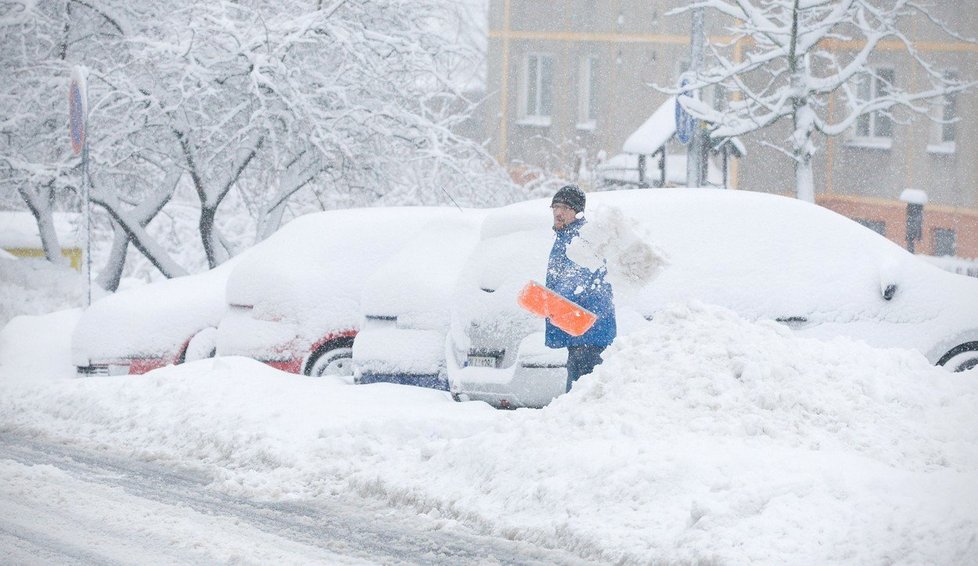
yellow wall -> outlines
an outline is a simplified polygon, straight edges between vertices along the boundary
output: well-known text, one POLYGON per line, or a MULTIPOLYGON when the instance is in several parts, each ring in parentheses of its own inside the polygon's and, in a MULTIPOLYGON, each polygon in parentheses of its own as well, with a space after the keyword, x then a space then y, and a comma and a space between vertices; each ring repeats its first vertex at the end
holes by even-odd
MULTIPOLYGON (((18 247, 11 247, 9 248, 4 248, 7 252, 17 257, 30 258, 41 258, 46 257, 42 248, 18 247)), ((62 248, 62 255, 70 260, 70 266, 74 269, 81 271, 82 251, 80 248, 62 248)))

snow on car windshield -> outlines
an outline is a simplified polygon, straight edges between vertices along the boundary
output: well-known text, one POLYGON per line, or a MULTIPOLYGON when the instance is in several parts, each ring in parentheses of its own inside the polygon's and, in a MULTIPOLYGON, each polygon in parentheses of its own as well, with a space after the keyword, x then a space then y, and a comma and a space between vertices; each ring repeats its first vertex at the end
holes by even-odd
POLYGON ((364 280, 382 261, 396 252, 400 245, 416 235, 426 223, 442 215, 458 213, 457 209, 416 207, 395 207, 340 210, 308 215, 295 219, 253 250, 250 259, 233 272, 228 284, 228 303, 254 306, 254 317, 272 320, 284 319, 315 328, 327 320, 334 328, 357 328, 361 314, 359 304, 364 280))

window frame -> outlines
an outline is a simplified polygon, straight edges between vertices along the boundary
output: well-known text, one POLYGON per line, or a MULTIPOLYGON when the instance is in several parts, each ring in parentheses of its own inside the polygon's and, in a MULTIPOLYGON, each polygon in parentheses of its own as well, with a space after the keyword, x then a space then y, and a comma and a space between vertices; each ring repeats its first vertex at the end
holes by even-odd
MULTIPOLYGON (((958 106, 958 93, 950 93, 943 96, 940 104, 935 110, 936 115, 931 135, 931 142, 927 147, 927 152, 935 154, 956 154, 956 143, 959 132, 958 124, 962 121, 958 106)), ((944 72, 944 78, 953 81, 958 80, 959 76, 957 70, 949 69, 944 72)))
MULTIPOLYGON (((858 116, 853 127, 850 143, 857 146, 884 149, 891 149, 895 132, 895 122, 892 117, 886 115, 882 109, 858 116)), ((859 80, 856 86, 857 100, 861 103, 887 95, 890 89, 896 82, 896 71, 894 67, 880 67, 873 69, 871 74, 863 75, 859 80)))
POLYGON ((554 107, 554 77, 555 57, 550 52, 527 52, 523 59, 523 71, 520 92, 520 115, 519 124, 531 126, 548 127, 552 124, 552 115, 554 107), (545 81, 544 62, 549 63, 549 85, 545 81), (549 100, 546 98, 549 88, 549 100), (544 108, 549 101, 549 108, 544 108), (541 113, 547 109, 547 114, 541 113))
POLYGON ((597 79, 598 57, 591 53, 580 58, 578 69, 578 90, 577 129, 592 131, 596 129, 597 121, 597 79))

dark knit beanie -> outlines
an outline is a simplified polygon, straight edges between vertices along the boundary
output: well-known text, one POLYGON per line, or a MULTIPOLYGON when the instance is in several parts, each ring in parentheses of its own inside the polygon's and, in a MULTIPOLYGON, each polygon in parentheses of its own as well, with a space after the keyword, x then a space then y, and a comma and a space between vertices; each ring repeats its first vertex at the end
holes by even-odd
POLYGON ((551 206, 558 203, 567 205, 576 212, 580 213, 584 211, 586 198, 584 193, 580 188, 575 185, 566 185, 558 190, 554 196, 552 201, 551 206))

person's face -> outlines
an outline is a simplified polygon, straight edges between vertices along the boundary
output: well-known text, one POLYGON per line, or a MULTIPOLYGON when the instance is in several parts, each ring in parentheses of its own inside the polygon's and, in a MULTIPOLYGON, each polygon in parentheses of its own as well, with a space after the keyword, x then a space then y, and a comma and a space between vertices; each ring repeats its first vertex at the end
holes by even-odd
POLYGON ((566 205, 561 203, 557 203, 552 206, 552 210, 554 222, 554 228, 558 230, 562 230, 570 223, 574 221, 576 217, 576 213, 573 209, 566 205))

